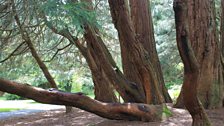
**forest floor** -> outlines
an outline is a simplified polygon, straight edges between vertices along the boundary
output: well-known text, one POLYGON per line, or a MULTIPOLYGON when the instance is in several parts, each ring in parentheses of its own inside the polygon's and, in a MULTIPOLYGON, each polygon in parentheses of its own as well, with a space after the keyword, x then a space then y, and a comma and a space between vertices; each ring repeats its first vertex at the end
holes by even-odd
MULTIPOLYGON (((63 109, 51 110, 43 112, 35 113, 28 115, 20 117, 12 117, 7 119, 1 120, 0 121, 0 126, 53 126, 150 126, 191 126, 191 122, 192 122, 191 118, 189 114, 186 110, 181 109, 177 109, 169 107, 173 113, 171 117, 165 119, 161 122, 150 122, 128 121, 123 121, 109 120, 90 113, 84 111, 76 108, 74 108, 72 113, 68 114, 65 114, 65 110, 63 109)), ((224 109, 216 109, 214 110, 207 110, 207 112, 213 124, 213 126, 224 126, 224 109)))

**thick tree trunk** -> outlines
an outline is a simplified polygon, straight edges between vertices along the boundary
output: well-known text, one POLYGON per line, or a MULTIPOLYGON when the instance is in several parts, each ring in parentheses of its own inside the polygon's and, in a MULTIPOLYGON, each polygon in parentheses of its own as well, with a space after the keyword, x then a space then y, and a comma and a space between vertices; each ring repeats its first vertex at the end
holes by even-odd
POLYGON ((190 43, 191 40, 189 35, 188 18, 188 10, 187 3, 188 5, 188 0, 174 0, 173 6, 174 6, 175 15, 176 31, 176 35, 177 43, 180 55, 182 60, 184 64, 184 73, 183 92, 183 96, 184 104, 191 115, 193 120, 192 126, 209 126, 211 125, 207 116, 197 96, 197 87, 199 83, 200 76, 199 67, 198 63, 191 46, 190 43))
POLYGON ((143 100, 144 96, 141 95, 139 90, 137 86, 131 83, 129 83, 118 68, 112 57, 104 44, 102 40, 98 35, 97 37, 97 31, 88 25, 84 28, 86 29, 86 33, 84 34, 87 44, 87 45, 90 49, 90 53, 94 54, 94 56, 93 58, 98 66, 102 66, 102 68, 109 81, 113 84, 114 87, 122 97, 123 98, 125 102, 143 102, 143 100))
MULTIPOLYGON (((172 100, 168 93, 167 89, 166 89, 162 72, 158 56, 156 48, 156 45, 154 35, 154 31, 152 19, 151 14, 150 4, 149 0, 129 0, 130 5, 131 17, 133 23, 136 36, 136 38, 143 46, 148 53, 149 55, 149 59, 152 63, 156 76, 157 81, 159 82, 160 90, 162 93, 166 102, 172 102, 172 100)), ((128 67, 133 65, 128 61, 131 59, 124 55, 128 53, 127 51, 126 53, 122 55, 124 64, 124 72, 127 77, 131 79, 135 82, 142 83, 137 80, 140 80, 138 75, 137 77, 134 72, 131 71, 134 71, 128 67)))
POLYGON ((190 0, 188 4, 189 10, 188 9, 189 21, 188 19, 189 24, 191 44, 197 59, 199 63, 200 72, 200 76, 198 88, 198 94, 200 101, 201 99, 202 105, 206 108, 217 108, 222 106, 222 89, 223 81, 221 77, 224 73, 220 72, 221 67, 220 60, 220 49, 218 43, 215 19, 215 6, 214 1, 206 0, 190 0))
POLYGON ((14 82, 2 79, 0 79, 0 90, 9 93, 15 94, 24 97, 32 99, 38 102, 49 104, 62 105, 66 105, 76 107, 98 115, 105 118, 119 120, 129 120, 150 121, 159 121, 161 120, 162 112, 163 105, 156 105, 158 106, 144 104, 128 103, 123 104, 117 103, 105 103, 98 101, 92 99, 86 96, 85 96, 81 93, 68 93, 59 91, 54 89, 46 90, 39 88, 33 87, 29 85, 25 84, 21 84, 14 82))
MULTIPOLYGON (((123 48, 126 50, 121 53, 128 53, 129 62, 133 67, 128 69, 130 69, 137 74, 135 75, 140 77, 139 78, 142 86, 143 87, 146 98, 145 98, 144 102, 148 104, 159 104, 164 102, 164 100, 163 96, 160 91, 159 87, 159 83, 156 77, 156 75, 151 61, 150 61, 148 52, 145 50, 143 46, 138 40, 135 33, 128 10, 128 4, 126 0, 109 0, 109 3, 113 22, 118 32, 119 38, 121 44, 121 48, 123 48)), ((135 84, 138 85, 139 87, 139 84, 135 84)))
MULTIPOLYGON (((96 51, 94 50, 93 49, 90 44, 87 44, 91 42, 87 42, 86 52, 87 54, 85 57, 87 61, 87 62, 92 74, 92 78, 94 83, 94 89, 95 99, 104 102, 117 102, 118 100, 115 94, 113 85, 111 81, 109 80, 102 67, 103 64, 99 64, 94 57, 96 57, 96 54, 95 56, 96 51)), ((94 8, 93 9, 92 0, 81 0, 81 2, 85 2, 88 3, 87 9, 91 10, 92 12, 94 8)), ((98 30, 95 26, 94 29, 95 31, 99 31, 98 30)), ((87 32, 84 34, 92 34, 91 32, 87 32)), ((73 1, 74 3, 79 2, 77 1, 73 1)))
MULTIPOLYGON (((102 67, 102 64, 98 63, 94 57, 96 57, 95 54, 96 51, 93 51, 92 53, 93 48, 88 43, 87 48, 87 55, 86 59, 92 74, 92 78, 94 83, 94 89, 95 99, 104 102, 117 102, 117 100, 116 96, 114 92, 114 89, 112 85, 113 85, 106 75, 102 67)), ((90 34, 92 33, 87 33, 90 34)))

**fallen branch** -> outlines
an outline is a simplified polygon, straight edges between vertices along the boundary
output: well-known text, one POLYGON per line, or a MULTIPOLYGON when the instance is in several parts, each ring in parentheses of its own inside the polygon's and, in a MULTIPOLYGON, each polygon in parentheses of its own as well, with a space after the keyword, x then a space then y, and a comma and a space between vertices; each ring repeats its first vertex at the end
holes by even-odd
POLYGON ((8 80, 0 79, 0 91, 18 95, 27 98, 29 98, 41 103, 60 105, 64 105, 76 107, 81 109, 95 114, 105 118, 117 120, 128 120, 149 121, 160 121, 162 117, 162 115, 163 105, 150 105, 138 103, 104 103, 90 98, 81 93, 69 93, 61 91, 54 89, 46 90, 39 88, 31 86, 31 85, 14 82, 8 80))

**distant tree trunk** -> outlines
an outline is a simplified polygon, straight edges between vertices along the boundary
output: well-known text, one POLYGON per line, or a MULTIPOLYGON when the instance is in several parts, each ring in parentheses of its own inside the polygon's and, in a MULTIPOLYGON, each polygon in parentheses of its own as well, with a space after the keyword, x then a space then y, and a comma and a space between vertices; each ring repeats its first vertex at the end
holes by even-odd
POLYGON ((189 24, 191 44, 197 59, 199 63, 200 75, 199 83, 198 88, 198 95, 200 100, 205 108, 217 108, 222 106, 222 90, 220 90, 223 84, 223 82, 220 77, 222 76, 222 72, 220 72, 221 67, 220 60, 220 50, 218 44, 218 42, 215 19, 215 6, 214 1, 206 0, 190 0, 188 4, 188 8, 189 8, 188 12, 189 18, 188 22, 189 24))
MULTIPOLYGON (((151 14, 150 4, 149 0, 129 0, 130 4, 131 18, 133 23, 136 36, 136 38, 143 46, 148 53, 149 55, 149 59, 153 66, 156 76, 156 78, 159 83, 159 88, 161 93, 162 93, 165 100, 165 102, 172 102, 172 100, 165 86, 164 80, 160 64, 158 56, 156 49, 156 45, 154 35, 154 31, 152 19, 151 14)), ((131 59, 126 57, 128 56, 125 56, 126 53, 122 55, 124 64, 124 72, 128 79, 132 79, 135 82, 141 83, 139 80, 141 79, 135 74, 131 68, 130 70, 129 66, 133 65, 128 61, 131 59)))
POLYGON ((184 73, 183 92, 183 96, 184 104, 191 115, 193 120, 192 126, 209 126, 211 125, 202 105, 201 105, 199 100, 197 96, 197 87, 200 81, 200 72, 199 65, 195 56, 192 48, 190 42, 191 41, 189 33, 188 20, 188 8, 187 3, 188 5, 188 0, 174 0, 173 7, 174 5, 175 17, 176 31, 176 35, 177 43, 180 55, 184 65, 184 73))
POLYGON ((222 88, 222 106, 224 107, 224 1, 222 0, 221 3, 221 11, 222 9, 221 14, 221 22, 220 33, 221 33, 220 37, 221 37, 220 41, 220 45, 221 55, 220 54, 221 58, 221 69, 219 69, 220 75, 220 81, 221 81, 223 82, 222 85, 221 90, 222 88))
POLYGON ((118 103, 105 103, 95 100, 92 99, 86 96, 81 93, 70 93, 62 92, 58 90, 46 90, 39 88, 33 87, 27 84, 22 84, 2 79, 0 79, 0 90, 9 93, 15 94, 24 97, 29 98, 41 103, 60 105, 64 105, 76 107, 81 109, 95 114, 105 118, 117 120, 127 120, 148 121, 161 121, 162 117, 162 115, 163 105, 150 105, 138 103, 126 103, 122 104, 118 103))
POLYGON ((0 91, 0 97, 4 95, 5 92, 0 91))

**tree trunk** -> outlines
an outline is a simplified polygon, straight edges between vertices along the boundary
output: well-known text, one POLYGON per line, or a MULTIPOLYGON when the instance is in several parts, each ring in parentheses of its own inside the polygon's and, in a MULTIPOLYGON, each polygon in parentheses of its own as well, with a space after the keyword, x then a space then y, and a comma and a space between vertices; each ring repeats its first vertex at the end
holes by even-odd
POLYGON ((20 33, 22 37, 22 38, 28 46, 30 50, 32 55, 36 61, 38 65, 44 74, 44 75, 48 81, 51 87, 53 88, 57 88, 57 87, 56 83, 48 70, 47 66, 45 65, 37 53, 31 40, 27 32, 23 27, 19 19, 19 16, 17 14, 15 5, 14 0, 12 0, 12 10, 14 14, 14 17, 20 33))
MULTIPOLYGON (((87 53, 86 51, 87 55, 85 57, 87 61, 87 62, 92 74, 92 78, 94 83, 94 89, 95 99, 104 102, 117 102, 118 100, 115 94, 113 85, 111 81, 109 80, 102 67, 103 64, 97 64, 97 63, 96 59, 94 59, 96 51, 94 50, 93 49, 89 43, 91 43, 87 41, 87 48, 86 46, 87 53)), ((94 9, 92 4, 92 0, 81 0, 81 2, 85 2, 89 4, 87 5, 89 6, 85 7, 91 11, 95 10, 94 9)), ((98 31, 98 28, 93 26, 95 31, 98 31)), ((91 32, 87 32, 84 34, 92 34, 91 32)), ((73 1, 74 3, 79 2, 77 1, 73 1)))
MULTIPOLYGON (((27 32, 23 27, 19 19, 19 16, 17 15, 16 8, 14 1, 15 0, 12 0, 12 10, 15 15, 14 16, 16 23, 19 29, 21 35, 30 50, 32 55, 36 61, 39 67, 42 71, 45 77, 48 81, 49 82, 49 86, 52 88, 58 89, 57 85, 49 71, 47 67, 41 59, 37 53, 35 48, 34 47, 34 46, 27 32)), ((72 107, 68 106, 64 106, 66 107, 66 113, 70 113, 72 111, 72 107)))
POLYGON ((193 120, 192 126, 209 126, 211 125, 209 120, 197 96, 197 87, 199 83, 200 77, 199 79, 200 75, 198 63, 191 46, 190 43, 191 40, 189 36, 188 17, 188 8, 187 3, 188 5, 188 0, 174 0, 173 7, 174 5, 175 17, 176 31, 176 35, 177 43, 180 55, 184 65, 184 73, 183 92, 183 96, 184 104, 191 115, 193 120))
MULTIPOLYGON (((136 38, 143 46, 148 53, 149 55, 149 59, 152 63, 156 76, 156 78, 159 83, 159 88, 163 95, 166 102, 172 102, 172 100, 168 93, 167 89, 166 89, 162 72, 158 56, 156 48, 156 45, 154 35, 154 31, 152 19, 151 14, 150 4, 149 0, 129 0, 131 13, 131 17, 133 24, 136 36, 136 38)), ((131 79, 137 78, 136 79, 132 81, 140 83, 142 82, 136 81, 141 79, 132 72, 133 70, 129 68, 129 66, 133 65, 129 63, 130 58, 125 58, 125 56, 126 53, 122 55, 124 64, 124 72, 127 77, 131 79)))
MULTIPOLYGON (((131 69, 135 74, 135 76, 138 76, 140 84, 135 84, 143 87, 146 98, 145 97, 144 103, 151 104, 159 104, 164 102, 164 98, 160 91, 159 87, 159 83, 156 77, 155 71, 153 67, 152 62, 150 61, 148 52, 145 50, 143 46, 136 37, 136 36, 131 20, 128 10, 128 5, 127 1, 123 0, 109 0, 110 9, 113 21, 114 24, 118 32, 121 47, 123 51, 122 50, 121 54, 127 56, 126 59, 127 57, 130 65, 131 63, 133 67, 129 66, 130 71, 131 69)), ((140 86, 140 91, 142 91, 142 89, 140 86)))
POLYGON ((220 54, 221 58, 221 69, 219 69, 220 73, 220 81, 221 81, 223 82, 222 85, 222 89, 221 87, 222 91, 222 106, 224 107, 224 1, 222 0, 221 3, 221 11, 222 9, 221 16, 221 21, 220 34, 221 32, 220 38, 221 36, 220 43, 220 47, 219 45, 221 52, 221 56, 220 54))
POLYGON ((105 118, 119 120, 128 120, 149 121, 160 121, 162 116, 163 105, 149 105, 145 104, 129 103, 122 104, 118 103, 105 103, 95 100, 83 95, 82 93, 70 93, 62 92, 58 90, 46 90, 39 88, 33 87, 27 84, 21 84, 14 82, 2 79, 0 79, 0 90, 9 93, 15 94, 24 97, 32 99, 38 102, 49 104, 62 105, 72 106, 75 107, 88 111, 105 118))
MULTIPOLYGON (((117 102, 117 100, 116 96, 114 92, 113 84, 111 82, 107 77, 102 67, 102 64, 97 63, 95 58, 94 60, 95 55, 95 51, 93 52, 90 51, 94 49, 88 44, 87 47, 87 55, 86 59, 88 59, 87 62, 91 71, 92 75, 92 77, 94 84, 94 89, 95 99, 104 102, 117 102)), ((89 32, 88 34, 90 34, 89 32)))
POLYGON ((203 106, 208 109, 211 108, 218 108, 222 106, 222 88, 223 82, 221 77, 223 73, 221 72, 220 71, 221 67, 220 60, 220 52, 218 44, 218 42, 215 19, 215 6, 214 1, 206 0, 190 0, 188 4, 189 10, 188 9, 189 21, 188 19, 189 24, 191 44, 197 59, 199 63, 200 73, 198 89, 198 94, 199 98, 202 103, 203 106))
POLYGON ((104 71, 104 72, 108 79, 113 85, 114 87, 122 97, 123 98, 125 102, 143 102, 143 98, 144 98, 140 93, 139 89, 133 84, 126 80, 126 79, 116 65, 116 64, 113 59, 103 42, 101 38, 98 36, 97 35, 97 31, 90 26, 88 25, 87 24, 85 28, 86 32, 84 35, 85 38, 87 43, 87 47, 91 48, 90 49, 90 53, 93 54, 94 57, 93 58, 98 66, 101 66, 104 71))

